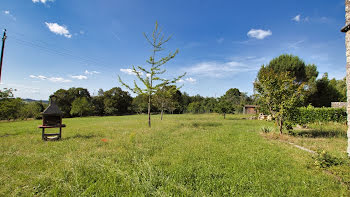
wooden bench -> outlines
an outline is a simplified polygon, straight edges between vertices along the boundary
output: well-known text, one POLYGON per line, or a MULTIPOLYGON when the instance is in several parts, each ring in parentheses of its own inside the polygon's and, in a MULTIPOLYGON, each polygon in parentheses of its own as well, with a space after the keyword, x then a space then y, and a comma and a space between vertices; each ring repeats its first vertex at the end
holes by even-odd
POLYGON ((57 140, 61 139, 62 128, 67 126, 64 124, 60 124, 62 125, 52 126, 40 125, 37 127, 42 129, 42 140, 57 140), (59 128, 59 133, 45 133, 45 129, 49 129, 47 128, 59 128), (52 137, 53 136, 55 137, 52 137))

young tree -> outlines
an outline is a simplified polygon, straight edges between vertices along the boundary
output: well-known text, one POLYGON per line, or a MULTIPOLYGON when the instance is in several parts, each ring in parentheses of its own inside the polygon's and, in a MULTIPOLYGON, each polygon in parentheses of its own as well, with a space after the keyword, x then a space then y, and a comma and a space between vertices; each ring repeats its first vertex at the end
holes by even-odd
POLYGON ((156 60, 156 54, 159 52, 164 50, 163 45, 170 40, 171 36, 166 38, 162 32, 158 27, 158 23, 156 21, 155 27, 151 36, 147 36, 144 32, 144 35, 147 41, 152 47, 152 54, 146 62, 150 65, 150 69, 146 69, 145 67, 137 66, 138 67, 132 66, 132 72, 136 75, 138 79, 144 86, 144 88, 140 87, 134 80, 134 87, 132 88, 121 80, 120 76, 118 76, 120 83, 125 87, 138 95, 142 94, 146 94, 148 98, 148 124, 151 128, 151 107, 152 97, 156 91, 167 85, 175 84, 179 80, 187 73, 185 73, 182 75, 171 80, 165 79, 159 76, 166 72, 166 70, 160 67, 165 64, 172 59, 179 53, 177 49, 173 54, 172 52, 168 55, 160 59, 156 60))
POLYGON ((156 91, 154 98, 154 102, 156 105, 161 111, 161 121, 163 118, 164 109, 173 109, 174 105, 173 97, 178 89, 173 85, 169 86, 165 86, 156 91))
POLYGON ((285 120, 302 101, 302 93, 304 88, 304 84, 295 83, 296 78, 291 76, 290 72, 278 72, 268 67, 262 66, 260 70, 257 78, 254 84, 254 88, 258 91, 258 99, 263 108, 264 106, 278 123, 280 133, 281 135, 283 129, 285 120))
POLYGON ((229 113, 233 114, 235 111, 235 107, 232 102, 232 101, 226 98, 224 97, 226 96, 222 96, 219 100, 218 104, 217 105, 217 109, 216 107, 217 112, 222 114, 224 115, 224 119, 226 118, 226 114, 229 113))

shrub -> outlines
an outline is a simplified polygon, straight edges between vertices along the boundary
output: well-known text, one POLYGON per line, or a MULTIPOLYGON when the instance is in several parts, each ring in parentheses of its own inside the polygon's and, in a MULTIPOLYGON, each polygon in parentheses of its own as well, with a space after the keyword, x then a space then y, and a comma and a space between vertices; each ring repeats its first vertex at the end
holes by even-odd
POLYGON ((334 122, 345 123, 346 121, 347 116, 346 109, 344 108, 328 108, 324 107, 320 108, 315 108, 311 106, 307 106, 309 107, 303 107, 299 108, 289 117, 290 121, 296 124, 304 125, 305 124, 317 122, 334 122))
POLYGON ((322 151, 318 151, 318 153, 315 157, 314 155, 315 163, 314 163, 317 167, 321 168, 325 168, 333 166, 340 165, 343 163, 343 160, 339 158, 333 156, 328 153, 324 150, 322 151))

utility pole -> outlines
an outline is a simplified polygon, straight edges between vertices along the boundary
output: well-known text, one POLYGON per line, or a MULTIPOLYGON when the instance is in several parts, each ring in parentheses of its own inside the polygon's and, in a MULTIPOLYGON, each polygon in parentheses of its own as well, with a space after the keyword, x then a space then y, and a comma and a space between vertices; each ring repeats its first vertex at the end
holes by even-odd
POLYGON ((6 34, 6 30, 5 28, 2 40, 2 48, 1 53, 0 68, 0 83, 1 81, 1 74, 3 61, 3 57, 5 45, 5 41, 7 37, 6 34))

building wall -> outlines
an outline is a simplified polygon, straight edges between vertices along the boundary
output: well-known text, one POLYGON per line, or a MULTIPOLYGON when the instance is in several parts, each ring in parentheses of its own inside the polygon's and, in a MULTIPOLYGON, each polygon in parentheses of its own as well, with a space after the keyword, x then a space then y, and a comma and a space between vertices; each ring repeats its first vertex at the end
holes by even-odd
POLYGON ((334 108, 346 108, 347 104, 347 102, 331 102, 331 107, 334 108))
POLYGON ((256 108, 254 107, 245 107, 245 114, 256 114, 257 112, 256 113, 256 108))

